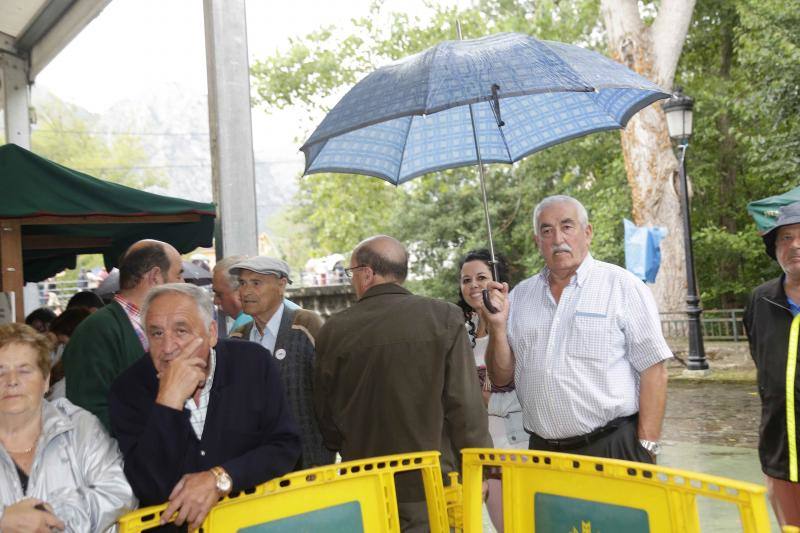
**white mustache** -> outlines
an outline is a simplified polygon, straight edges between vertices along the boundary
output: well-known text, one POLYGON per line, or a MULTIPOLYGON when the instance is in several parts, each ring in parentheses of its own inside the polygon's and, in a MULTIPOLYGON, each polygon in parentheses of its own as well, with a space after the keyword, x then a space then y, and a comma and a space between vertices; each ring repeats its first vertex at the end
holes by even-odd
POLYGON ((572 249, 567 243, 564 244, 552 246, 551 253, 563 252, 567 252, 571 253, 572 249))

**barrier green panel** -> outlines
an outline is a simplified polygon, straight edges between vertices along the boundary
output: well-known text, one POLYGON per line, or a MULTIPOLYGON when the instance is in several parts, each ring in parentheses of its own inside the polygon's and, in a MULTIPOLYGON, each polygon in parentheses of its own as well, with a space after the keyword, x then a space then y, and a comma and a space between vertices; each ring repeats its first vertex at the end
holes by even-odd
POLYGON ((601 533, 605 532, 626 533, 649 533, 648 515, 644 510, 635 508, 555 495, 544 493, 537 493, 533 499, 536 533, 601 533))
POLYGON ((239 529, 239 533, 363 533, 361 505, 354 501, 338 505, 272 521, 268 523, 261 524, 239 529))

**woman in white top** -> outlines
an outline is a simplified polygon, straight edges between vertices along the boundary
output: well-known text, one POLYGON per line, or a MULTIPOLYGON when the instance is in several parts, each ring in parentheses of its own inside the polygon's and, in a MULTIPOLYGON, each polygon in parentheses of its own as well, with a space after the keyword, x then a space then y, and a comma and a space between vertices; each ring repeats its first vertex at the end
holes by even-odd
MULTIPOLYGON (((494 278, 489 250, 470 250, 460 263, 460 296, 458 304, 463 309, 468 330, 473 347, 477 369, 489 415, 489 430, 495 448, 527 448, 528 437, 523 428, 521 408, 513 384, 503 387, 495 387, 488 377, 484 358, 489 339, 485 321, 481 320, 480 303, 482 299, 482 289, 494 278)), ((489 478, 487 506, 492 522, 498 532, 503 532, 502 501, 502 494, 500 478, 489 478)), ((504 258, 496 253, 498 279, 502 282, 508 282, 508 267, 504 258)))

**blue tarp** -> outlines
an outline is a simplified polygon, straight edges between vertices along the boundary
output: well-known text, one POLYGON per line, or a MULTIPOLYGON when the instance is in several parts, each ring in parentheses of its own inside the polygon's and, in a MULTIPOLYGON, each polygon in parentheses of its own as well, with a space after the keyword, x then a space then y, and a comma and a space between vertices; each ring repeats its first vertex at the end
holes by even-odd
POLYGON ((625 258, 626 268, 640 279, 649 283, 654 283, 660 266, 661 259, 660 244, 667 234, 667 229, 663 227, 638 227, 631 221, 624 218, 625 246, 625 258))

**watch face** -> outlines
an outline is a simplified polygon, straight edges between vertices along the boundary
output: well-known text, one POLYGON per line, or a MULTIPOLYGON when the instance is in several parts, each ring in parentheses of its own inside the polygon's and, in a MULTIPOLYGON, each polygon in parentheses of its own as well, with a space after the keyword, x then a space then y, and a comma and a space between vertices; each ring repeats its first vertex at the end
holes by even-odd
POLYGON ((657 455, 661 453, 662 449, 661 444, 659 443, 655 443, 651 451, 654 455, 657 455))
POLYGON ((220 474, 217 478, 217 489, 222 492, 228 492, 232 486, 232 482, 230 476, 226 474, 220 474))

